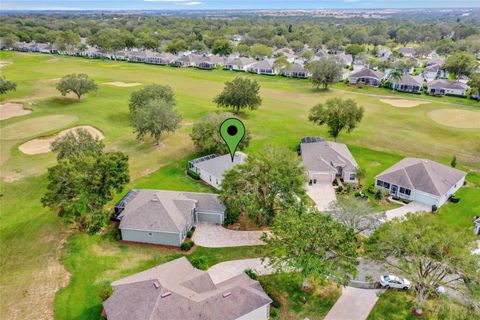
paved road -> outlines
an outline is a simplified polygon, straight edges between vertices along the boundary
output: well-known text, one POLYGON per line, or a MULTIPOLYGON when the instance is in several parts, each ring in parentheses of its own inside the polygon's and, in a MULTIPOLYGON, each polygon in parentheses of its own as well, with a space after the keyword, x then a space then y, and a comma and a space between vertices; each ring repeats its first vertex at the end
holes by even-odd
POLYGON ((262 231, 238 231, 227 229, 219 225, 215 225, 201 223, 196 225, 196 228, 193 237, 195 244, 200 246, 213 248, 226 247, 248 246, 255 245, 260 245, 265 244, 260 239, 263 233, 262 231))
POLYGON ((360 289, 347 286, 343 288, 341 296, 323 320, 362 320, 366 319, 373 308, 378 299, 378 293, 382 290, 372 289, 360 289))
POLYGON ((323 212, 328 210, 331 202, 336 201, 336 195, 333 186, 329 183, 318 183, 313 185, 307 185, 307 195, 315 202, 316 206, 319 211, 323 212))
POLYGON ((250 269, 254 271, 260 275, 265 275, 270 274, 274 272, 274 270, 266 266, 266 263, 262 263, 261 258, 252 258, 254 259, 249 259, 233 260, 220 263, 217 264, 208 269, 209 274, 215 284, 221 282, 238 275, 244 272, 245 270, 250 269))

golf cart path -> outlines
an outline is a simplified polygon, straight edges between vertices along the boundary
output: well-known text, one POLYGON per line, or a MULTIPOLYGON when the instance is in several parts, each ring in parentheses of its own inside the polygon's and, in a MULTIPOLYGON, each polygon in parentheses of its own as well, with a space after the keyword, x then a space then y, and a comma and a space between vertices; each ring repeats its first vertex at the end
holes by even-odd
POLYGON ((360 289, 347 286, 347 287, 342 288, 342 293, 340 297, 331 309, 324 319, 325 320, 366 320, 378 299, 378 293, 382 290, 376 289, 360 289))
POLYGON ((207 270, 213 282, 216 284, 236 276, 244 272, 245 270, 250 269, 259 275, 266 275, 274 273, 274 270, 266 265, 268 263, 262 261, 260 258, 254 258, 250 259, 244 259, 227 261, 216 264, 211 267, 207 270))

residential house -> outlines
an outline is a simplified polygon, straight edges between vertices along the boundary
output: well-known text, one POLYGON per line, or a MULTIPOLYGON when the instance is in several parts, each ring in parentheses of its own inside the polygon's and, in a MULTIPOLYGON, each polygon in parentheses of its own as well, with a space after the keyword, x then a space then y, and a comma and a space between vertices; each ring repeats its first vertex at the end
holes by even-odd
POLYGON ((390 195, 411 201, 414 201, 439 208, 442 205, 464 184, 466 173, 448 166, 430 160, 418 158, 405 158, 375 177, 375 186, 383 190, 387 191, 390 195))
POLYGON ((371 69, 365 68, 359 71, 355 72, 353 72, 349 77, 349 83, 351 84, 373 86, 377 87, 380 85, 381 81, 384 77, 383 73, 379 71, 375 71, 371 69))
POLYGON ((397 91, 407 92, 412 93, 421 93, 421 91, 423 87, 423 78, 418 76, 412 76, 408 74, 404 74, 401 79, 394 84, 397 91))
POLYGON ((245 272, 225 280, 216 281, 208 272, 194 268, 185 256, 130 276, 113 282, 113 294, 103 302, 103 310, 102 315, 109 320, 170 320, 191 319, 214 320, 269 320, 271 300, 264 291, 259 282, 251 279, 245 272))
POLYGON ((181 67, 195 67, 200 56, 192 54, 186 54, 188 55, 183 55, 178 58, 173 60, 171 63, 172 66, 181 67))
POLYGON ((82 51, 78 51, 74 54, 77 56, 89 58, 95 58, 95 59, 104 57, 104 53, 101 52, 101 51, 94 47, 89 47, 86 50, 82 51))
POLYGON ((392 51, 388 48, 382 48, 384 47, 380 48, 376 51, 376 56, 377 56, 379 61, 382 62, 388 61, 391 55, 392 55, 392 51))
POLYGON ((434 65, 438 65, 442 66, 443 65, 445 61, 444 59, 437 56, 435 57, 433 57, 427 60, 426 65, 426 67, 434 65))
POLYGON ((353 58, 351 54, 346 54, 342 52, 336 54, 335 57, 340 64, 345 67, 349 67, 352 63, 353 62, 353 58))
POLYGON ((300 64, 297 63, 293 63, 284 73, 283 71, 283 75, 289 77, 302 78, 306 78, 309 76, 309 72, 308 71, 305 67, 300 64))
POLYGON ((222 180, 225 173, 227 171, 233 167, 244 162, 247 157, 247 155, 241 152, 237 151, 234 156, 233 160, 229 154, 219 156, 219 155, 214 154, 206 156, 189 161, 189 170, 190 170, 198 174, 203 181, 217 189, 220 189, 222 180))
POLYGON ((35 43, 20 42, 16 42, 13 46, 13 50, 17 51, 26 52, 33 52, 33 48, 35 47, 35 43))
POLYGON ((425 70, 423 73, 424 78, 429 82, 434 80, 438 78, 446 78, 448 75, 445 70, 442 69, 442 65, 440 64, 434 64, 426 66, 425 70))
POLYGON ((204 69, 209 70, 216 68, 218 66, 223 66, 225 62, 225 58, 213 55, 209 56, 199 57, 196 62, 196 67, 200 69, 204 69))
POLYGON ((432 95, 438 95, 443 96, 448 95, 452 95, 465 97, 468 89, 468 86, 465 84, 457 81, 453 81, 445 79, 438 79, 428 83, 427 88, 427 92, 432 95))
POLYGON ((353 70, 354 73, 362 70, 366 68, 368 68, 367 67, 364 61, 359 59, 355 59, 352 66, 353 70))
POLYGON ((306 137, 301 139, 300 148, 303 164, 306 169, 309 182, 313 184, 322 183, 332 183, 335 179, 339 178, 346 182, 352 183, 357 182, 356 173, 359 167, 346 145, 339 143, 327 141, 319 137, 306 137))
POLYGON ((196 222, 205 222, 219 224, 223 223, 226 209, 215 194, 145 189, 131 191, 115 205, 115 218, 120 221, 119 228, 121 232, 122 240, 127 241, 174 246, 179 247, 186 237, 187 233, 196 222))
POLYGON ((414 57, 416 54, 416 49, 413 47, 402 47, 398 49, 398 51, 402 56, 407 57, 414 57))
POLYGON ((248 71, 248 68, 255 63, 256 63, 256 60, 251 58, 243 57, 236 57, 228 60, 225 64, 224 69, 235 71, 248 71))
POLYGON ((265 59, 257 62, 251 65, 248 70, 253 73, 267 75, 275 75, 276 71, 274 70, 273 65, 274 60, 272 59, 265 59))

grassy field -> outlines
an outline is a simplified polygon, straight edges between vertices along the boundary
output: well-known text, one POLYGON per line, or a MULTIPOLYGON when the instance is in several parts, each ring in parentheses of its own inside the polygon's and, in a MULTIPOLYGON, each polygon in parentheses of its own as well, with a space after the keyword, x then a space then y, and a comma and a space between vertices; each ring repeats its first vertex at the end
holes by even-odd
MULTIPOLYGON (((224 82, 239 74, 233 72, 184 69, 36 54, 0 52, 0 59, 13 62, 2 69, 2 75, 18 83, 18 90, 1 97, 0 101, 18 101, 33 110, 31 114, 2 121, 0 131, 0 163, 1 191, 0 242, 2 275, 0 319, 49 319, 54 313, 57 319, 91 319, 98 314, 100 303, 95 291, 102 281, 114 279, 176 257, 179 253, 148 247, 129 246, 115 242, 108 235, 98 236, 79 235, 48 210, 42 207, 39 200, 46 188, 45 171, 55 160, 53 154, 25 155, 17 147, 30 139, 50 135, 66 128, 78 125, 91 125, 104 132, 107 149, 124 151, 129 155, 132 181, 129 187, 169 189, 192 191, 213 191, 210 187, 185 177, 186 161, 194 156, 194 149, 189 137, 192 125, 208 112, 218 110, 211 100, 222 88, 224 82), (175 133, 165 136, 159 148, 151 142, 138 143, 129 125, 128 100, 131 93, 140 87, 123 88, 102 84, 114 81, 169 84, 176 94, 178 108, 184 118, 183 127, 175 133), (70 97, 61 97, 54 89, 56 80, 67 73, 87 73, 98 82, 99 90, 78 102, 70 97), (56 296, 54 291, 65 286, 56 296)), ((480 109, 473 106, 460 105, 449 99, 437 99, 430 103, 411 108, 397 108, 381 102, 374 94, 389 94, 381 90, 346 92, 338 90, 353 90, 340 86, 327 92, 312 90, 309 81, 240 74, 257 79, 261 86, 263 104, 258 111, 240 115, 254 137, 248 153, 255 153, 266 144, 284 145, 294 151, 300 138, 309 135, 326 136, 326 129, 307 122, 308 111, 314 104, 336 96, 355 99, 367 111, 359 128, 350 135, 342 134, 339 140, 349 145, 360 166, 368 169, 364 184, 372 183, 374 175, 406 156, 422 156, 448 164, 454 152, 463 170, 480 170, 480 129, 458 129, 437 124, 428 117, 428 112, 438 109, 466 110, 480 113, 480 109)), ((479 176, 472 171, 469 175, 470 186, 460 191, 461 203, 443 207, 438 217, 461 227, 470 227, 471 217, 479 206, 479 176)), ((198 248, 194 254, 206 255, 210 264, 227 259, 261 255, 256 248, 220 251, 198 248)))

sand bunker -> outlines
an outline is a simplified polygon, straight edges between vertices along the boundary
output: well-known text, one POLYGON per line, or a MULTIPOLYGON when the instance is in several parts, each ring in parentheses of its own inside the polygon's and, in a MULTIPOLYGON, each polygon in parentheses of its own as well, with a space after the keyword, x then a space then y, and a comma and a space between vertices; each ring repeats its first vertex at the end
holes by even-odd
POLYGON ((11 118, 25 115, 31 113, 31 110, 24 109, 22 104, 18 103, 6 103, 4 104, 0 104, 0 120, 3 120, 11 118))
POLYGON ((0 69, 1 69, 6 66, 12 64, 12 62, 3 60, 0 60, 0 69))
POLYGON ((19 150, 25 154, 32 155, 46 153, 51 151, 51 143, 56 139, 67 134, 68 133, 80 128, 87 130, 90 134, 103 140, 104 136, 98 129, 90 126, 77 126, 60 132, 52 136, 44 138, 39 138, 31 140, 19 146, 19 150))
POLYGON ((415 107, 422 104, 427 104, 431 102, 425 101, 414 100, 400 99, 380 99, 381 102, 388 104, 395 107, 406 108, 408 108, 415 107))
POLYGON ((140 83, 133 83, 117 82, 106 82, 108 83, 103 83, 105 84, 120 87, 130 87, 139 86, 142 84, 140 83))
POLYGON ((438 109, 432 111, 428 113, 428 117, 434 121, 440 124, 447 126, 456 128, 471 129, 480 128, 480 112, 476 112, 472 111, 455 109, 438 109))

